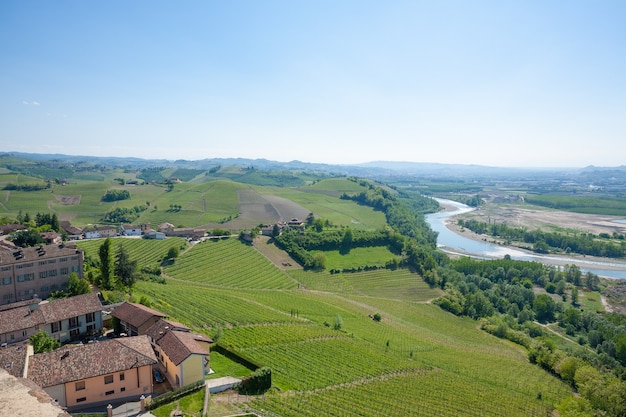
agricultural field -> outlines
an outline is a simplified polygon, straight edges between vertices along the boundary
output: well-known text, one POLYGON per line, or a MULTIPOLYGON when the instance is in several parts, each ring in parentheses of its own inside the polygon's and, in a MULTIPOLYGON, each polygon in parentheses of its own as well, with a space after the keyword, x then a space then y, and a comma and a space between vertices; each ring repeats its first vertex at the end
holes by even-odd
POLYGON ((237 239, 227 239, 225 240, 207 240, 194 246, 187 254, 164 268, 164 273, 168 276, 181 281, 197 282, 205 286, 232 288, 279 289, 291 289, 296 287, 296 282, 283 272, 265 259, 258 251, 237 239))
MULTIPOLYGON (((400 261, 400 257, 393 254, 387 247, 381 246, 374 246, 372 247, 361 247, 351 249, 349 253, 343 253, 338 250, 327 251, 323 252, 326 259, 326 268, 330 270, 335 269, 341 270, 346 269, 356 269, 365 266, 369 266, 384 267, 387 262, 393 259, 400 261)), ((312 254, 320 253, 320 251, 313 251, 312 254)))
POLYGON ((291 200, 306 208, 317 216, 329 220, 332 224, 339 225, 349 226, 355 229, 375 229, 383 227, 386 223, 385 214, 379 211, 376 211, 370 207, 357 205, 353 202, 348 200, 341 200, 336 196, 327 194, 320 191, 319 183, 310 187, 318 187, 313 189, 306 186, 295 189, 289 188, 266 188, 258 191, 264 194, 271 194, 291 200))
MULTIPOLYGON (((112 238, 112 252, 114 257, 117 252, 119 247, 123 246, 128 253, 130 258, 138 261, 138 268, 159 266, 171 247, 177 247, 182 251, 188 247, 188 243, 184 238, 172 237, 162 240, 148 240, 136 238, 131 238, 119 237, 117 238, 112 238)), ((88 240, 76 241, 77 246, 85 251, 85 258, 90 257, 97 261, 99 254, 99 248, 105 239, 90 239, 88 240)))
MULTIPOLYGON (((429 303, 438 293, 408 269, 367 271, 337 274, 277 268, 254 248, 232 239, 201 243, 181 254, 174 264, 166 267, 166 284, 138 281, 134 296, 145 295, 152 301, 153 307, 212 337, 220 332, 220 346, 255 363, 272 368, 274 389, 249 404, 252 408, 268 410, 280 416, 321 415, 344 416, 415 415, 436 416, 440 415, 543 416, 550 413, 554 405, 572 393, 568 386, 528 361, 524 349, 479 330, 477 321, 454 316, 429 303), (381 321, 371 319, 376 312, 381 321), (250 279, 252 269, 259 273, 250 279)), ((243 376, 247 371, 216 353, 216 368, 243 376)))

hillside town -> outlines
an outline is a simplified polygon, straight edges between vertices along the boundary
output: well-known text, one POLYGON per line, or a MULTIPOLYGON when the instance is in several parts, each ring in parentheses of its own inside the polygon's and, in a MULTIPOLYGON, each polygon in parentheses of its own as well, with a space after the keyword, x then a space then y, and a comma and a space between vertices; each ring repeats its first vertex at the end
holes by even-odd
MULTIPOLYGON (((11 248, 6 245, 0 246, 0 301, 0 354, 1 374, 7 373, 27 385, 36 387, 41 398, 49 398, 50 406, 69 411, 101 409, 130 401, 139 401, 143 410, 145 400, 149 397, 202 381, 210 371, 209 346, 212 342, 207 336, 193 332, 185 325, 169 320, 167 315, 140 304, 125 302, 114 305, 104 305, 101 295, 96 292, 56 299, 47 299, 52 292, 67 287, 70 274, 75 273, 83 280, 84 252, 69 244, 53 244, 36 247, 11 248), (40 335, 55 340, 61 348, 37 353, 32 340, 40 335)), ((0 375, 7 384, 8 376, 0 375)))

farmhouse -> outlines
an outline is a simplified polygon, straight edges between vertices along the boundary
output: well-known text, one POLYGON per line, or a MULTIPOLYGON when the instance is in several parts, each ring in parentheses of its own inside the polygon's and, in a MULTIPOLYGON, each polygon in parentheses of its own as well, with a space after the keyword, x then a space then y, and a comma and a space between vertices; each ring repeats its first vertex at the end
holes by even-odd
POLYGON ((294 218, 287 222, 287 226, 289 229, 296 230, 304 230, 305 228, 305 223, 297 218, 294 218))
POLYGON ((100 238, 113 237, 117 236, 117 228, 114 226, 108 226, 92 226, 84 229, 83 232, 85 239, 100 238))
POLYGON ((77 339, 83 334, 94 334, 102 330, 102 305, 97 294, 90 293, 68 298, 38 302, 34 300, 27 302, 18 303, 8 306, 0 312, 0 343, 11 344, 25 340, 34 334, 41 330, 63 343, 68 341, 77 339))
POLYGON ((0 225, 0 235, 7 235, 11 233, 15 232, 19 230, 23 230, 27 229, 27 227, 19 224, 6 224, 4 225, 0 225))
POLYGON ((53 232, 41 232, 40 235, 44 241, 48 244, 58 244, 62 243, 62 237, 59 233, 53 232))
POLYGON ((141 236, 144 230, 142 226, 140 225, 132 225, 122 224, 120 227, 120 234, 126 236, 141 236))
POLYGON ((194 239, 198 239, 204 236, 206 232, 205 229, 197 228, 176 228, 173 224, 169 223, 161 223, 158 227, 158 231, 165 233, 166 236, 170 236, 185 237, 194 239))
POLYGON ((52 292, 63 289, 67 285, 69 274, 73 272, 82 278, 84 253, 73 245, 61 244, 59 245, 45 245, 36 247, 20 248, 10 248, 0 245, 0 304, 8 304, 36 297, 47 298, 52 292))
POLYGON ((124 302, 113 310, 111 314, 113 317, 118 319, 120 323, 120 331, 124 332, 130 336, 145 335, 148 329, 158 321, 163 318, 167 317, 165 314, 149 308, 143 305, 134 303, 124 302))
POLYGON ((121 338, 78 346, 67 345, 55 351, 32 355, 28 361, 27 378, 42 388, 63 407, 74 410, 89 406, 103 405, 115 401, 130 399, 136 400, 142 395, 152 394, 152 367, 157 361, 147 336, 121 338))
POLYGON ((146 239, 151 239, 162 240, 166 237, 164 233, 155 231, 153 230, 149 230, 142 236, 146 239))
POLYGON ((204 380, 205 375, 209 372, 209 344, 213 342, 207 336, 191 332, 190 329, 181 324, 166 320, 159 320, 146 332, 160 364, 163 368, 168 379, 173 387, 181 387, 195 382, 204 380))
POLYGON ((67 233, 69 241, 70 240, 77 240, 82 239, 83 231, 83 229, 70 225, 72 224, 68 221, 60 221, 59 224, 62 229, 67 233))

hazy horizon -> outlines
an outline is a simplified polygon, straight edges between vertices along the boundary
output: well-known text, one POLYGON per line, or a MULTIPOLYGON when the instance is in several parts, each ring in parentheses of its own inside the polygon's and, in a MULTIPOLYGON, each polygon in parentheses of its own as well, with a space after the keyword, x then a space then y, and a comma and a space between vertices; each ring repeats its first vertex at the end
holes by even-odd
POLYGON ((0 4, 0 148, 22 152, 164 159, 246 158, 333 164, 354 164, 379 161, 546 168, 624 165, 626 128, 626 28, 623 24, 626 2, 496 2, 359 1, 298 3, 284 1, 252 2, 170 2, 160 1, 62 2, 6 0, 0 4))

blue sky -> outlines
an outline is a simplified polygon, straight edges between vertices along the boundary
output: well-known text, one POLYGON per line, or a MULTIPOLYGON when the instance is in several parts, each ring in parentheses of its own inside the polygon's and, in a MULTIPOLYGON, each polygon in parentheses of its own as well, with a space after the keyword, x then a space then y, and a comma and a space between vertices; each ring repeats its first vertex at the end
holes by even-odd
POLYGON ((33 1, 3 0, 0 4, 0 151, 180 159, 237 157, 347 164, 378 160, 545 167, 626 165, 626 1, 322 1, 33 1))

